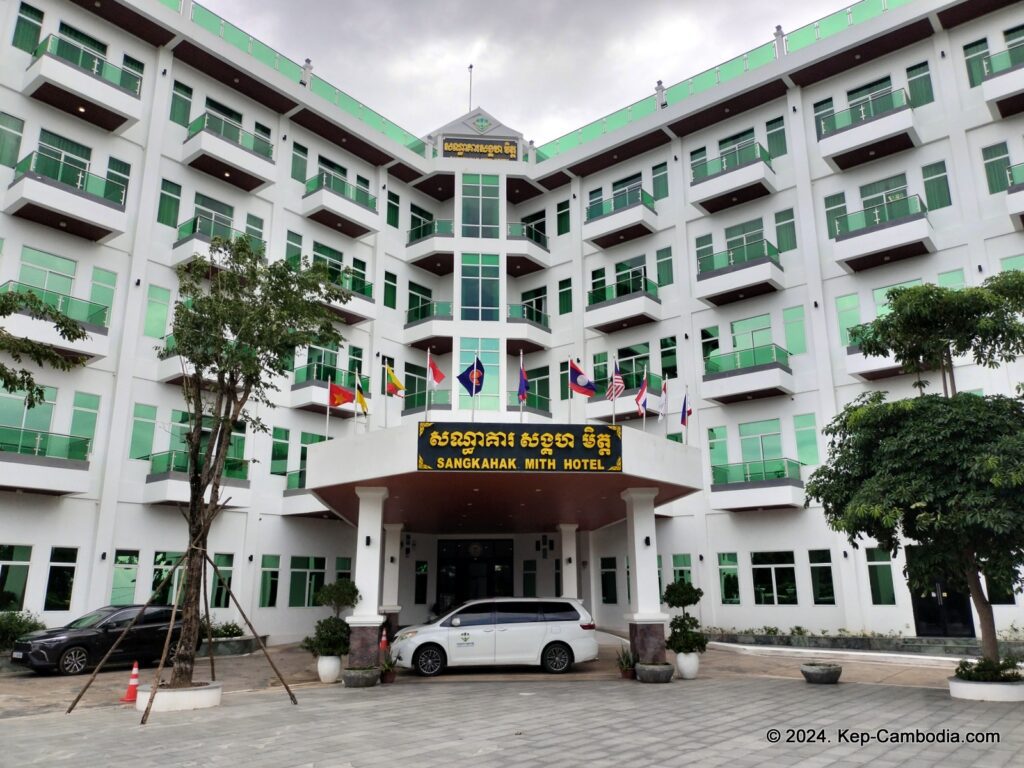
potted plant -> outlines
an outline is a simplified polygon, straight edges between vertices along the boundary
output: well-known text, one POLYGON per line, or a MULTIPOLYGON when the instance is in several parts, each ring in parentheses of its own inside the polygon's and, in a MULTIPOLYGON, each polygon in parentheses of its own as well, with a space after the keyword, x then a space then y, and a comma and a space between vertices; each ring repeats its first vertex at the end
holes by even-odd
POLYGON ((801 674, 807 682, 813 684, 837 684, 842 671, 842 666, 838 664, 823 662, 805 662, 800 667, 801 674))
POLYGON ((305 637, 300 646, 310 652, 317 658, 317 672, 322 683, 332 683, 338 680, 341 670, 341 656, 349 652, 350 628, 346 622, 337 616, 331 616, 317 621, 313 635, 305 637))
POLYGON ((618 668, 622 679, 636 679, 635 666, 635 660, 628 645, 622 645, 618 651, 616 659, 618 668))
POLYGON ((389 684, 394 682, 396 678, 396 660, 393 655, 390 647, 386 647, 381 651, 380 662, 380 682, 383 684, 389 684))
POLYGON ((677 581, 668 586, 663 597, 663 602, 670 607, 683 609, 682 613, 672 618, 670 624, 670 635, 666 642, 666 647, 676 653, 676 667, 681 679, 696 679, 699 667, 699 655, 706 650, 706 637, 699 631, 700 625, 697 617, 686 613, 685 608, 697 604, 703 595, 703 591, 684 581, 677 581))
POLYGON ((1008 654, 998 661, 981 658, 976 663, 965 659, 960 662, 949 682, 950 695, 955 698, 971 700, 1014 702, 1024 702, 1024 676, 1020 667, 1021 659, 1008 654))

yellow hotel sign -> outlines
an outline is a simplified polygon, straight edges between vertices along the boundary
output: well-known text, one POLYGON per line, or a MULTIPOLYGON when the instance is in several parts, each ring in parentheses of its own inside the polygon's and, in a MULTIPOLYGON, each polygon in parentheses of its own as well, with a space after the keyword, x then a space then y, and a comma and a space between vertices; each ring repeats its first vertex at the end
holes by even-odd
POLYGON ((504 140, 445 138, 442 147, 444 157, 459 157, 518 160, 518 145, 516 141, 504 140))

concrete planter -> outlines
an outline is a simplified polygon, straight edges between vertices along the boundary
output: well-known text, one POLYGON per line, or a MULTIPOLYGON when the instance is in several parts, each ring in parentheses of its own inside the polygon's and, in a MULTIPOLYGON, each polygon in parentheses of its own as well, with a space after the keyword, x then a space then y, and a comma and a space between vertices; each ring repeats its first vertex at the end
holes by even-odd
MULTIPOLYGON (((251 636, 228 638, 213 638, 213 656, 222 656, 242 655, 257 652, 260 648, 259 643, 255 637, 251 636)), ((208 655, 207 643, 204 638, 196 654, 197 659, 208 655)), ((260 636, 265 646, 270 635, 260 636)))
POLYGON ((1016 702, 1024 702, 1024 681, 1010 682, 979 682, 962 680, 955 677, 948 678, 950 694, 952 698, 977 701, 1016 702))
POLYGON ((672 665, 667 663, 663 664, 642 664, 638 663, 635 668, 637 680, 644 683, 667 683, 671 681, 674 669, 672 665))
MULTIPOLYGON (((962 658, 981 655, 977 639, 900 637, 868 637, 848 635, 815 636, 805 635, 759 635, 724 632, 720 633, 705 633, 708 641, 749 645, 802 647, 818 649, 841 650, 876 651, 962 658)), ((1024 641, 999 641, 1000 655, 1024 655, 1024 641)))
POLYGON ((842 666, 837 664, 809 662, 800 666, 800 671, 807 682, 813 684, 837 684, 842 672, 842 666))
POLYGON ((317 658, 317 671, 319 679, 323 683, 334 683, 338 680, 341 673, 341 658, 337 656, 322 655, 317 658))
MULTIPOLYGON (((215 707, 220 705, 222 696, 222 684, 217 682, 195 684, 189 688, 174 689, 161 687, 157 691, 151 711, 158 712, 185 711, 215 707)), ((137 711, 144 712, 149 699, 152 685, 146 684, 139 686, 137 699, 134 706, 137 711)))
POLYGON ((380 680, 380 667, 373 667, 366 669, 343 669, 341 672, 341 677, 345 687, 350 688, 359 688, 372 687, 378 684, 380 680))

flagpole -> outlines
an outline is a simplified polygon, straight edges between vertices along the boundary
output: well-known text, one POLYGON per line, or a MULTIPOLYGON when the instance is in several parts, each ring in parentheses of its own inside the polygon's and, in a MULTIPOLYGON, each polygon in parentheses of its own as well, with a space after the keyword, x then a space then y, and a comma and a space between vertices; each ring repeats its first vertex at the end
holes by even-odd
POLYGON ((328 381, 328 394, 327 403, 325 411, 325 431, 324 436, 326 441, 329 434, 329 424, 331 405, 331 381, 328 381))
MULTIPOLYGON (((643 406, 642 424, 642 428, 645 432, 646 427, 646 423, 647 409, 646 405, 643 406)), ((646 387, 647 383, 647 367, 645 364, 642 382, 642 386, 646 387)), ((645 391, 645 399, 649 396, 645 391)))
MULTIPOLYGON (((613 396, 612 401, 612 425, 616 425, 616 405, 617 397, 613 396)), ((614 364, 613 372, 612 376, 614 377, 614 370, 617 370, 617 358, 613 358, 614 364)))
MULTIPOLYGON (((477 396, 479 389, 476 376, 471 376, 472 389, 471 402, 471 423, 475 423, 475 415, 477 396)), ((480 350, 479 346, 474 360, 473 367, 474 374, 478 373, 477 363, 479 359, 480 350)))
POLYGON ((669 379, 667 375, 663 377, 661 401, 661 409, 659 415, 659 420, 664 420, 665 424, 665 434, 668 435, 668 419, 667 415, 668 407, 668 403, 667 384, 669 379))
POLYGON ((427 377, 425 383, 426 389, 425 412, 424 420, 429 422, 429 418, 431 386, 433 379, 431 364, 431 359, 430 350, 428 346, 427 353, 427 377))
POLYGON ((381 363, 381 369, 382 383, 384 383, 383 392, 384 424, 386 430, 388 426, 388 379, 386 371, 386 366, 382 356, 381 363))
MULTIPOLYGON (((683 444, 688 446, 689 420, 687 416, 686 420, 687 422, 683 429, 683 444)), ((685 410, 689 408, 688 391, 688 385, 684 389, 683 415, 685 415, 685 410)))
POLYGON ((571 383, 571 365, 572 361, 571 356, 568 358, 567 375, 567 391, 569 400, 568 405, 568 423, 572 425, 572 411, 573 391, 570 385, 571 383))
MULTIPOLYGON (((520 371, 518 375, 519 381, 518 386, 522 387, 523 365, 523 351, 521 348, 520 353, 520 371)), ((522 425, 524 418, 524 410, 525 398, 520 398, 519 402, 520 418, 520 422, 522 425)), ((518 387, 517 392, 518 394, 518 387)))

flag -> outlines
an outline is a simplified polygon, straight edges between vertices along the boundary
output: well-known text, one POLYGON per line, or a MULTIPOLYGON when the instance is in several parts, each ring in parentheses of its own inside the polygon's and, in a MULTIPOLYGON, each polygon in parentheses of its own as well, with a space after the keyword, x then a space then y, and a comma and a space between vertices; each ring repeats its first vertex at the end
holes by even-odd
POLYGON ((574 361, 570 359, 569 364, 569 386, 572 391, 590 398, 596 394, 596 386, 590 378, 574 361))
POLYGON ((456 377, 472 397, 478 394, 482 389, 484 381, 484 368, 478 356, 471 365, 456 377))
POLYGON ((645 373, 635 399, 637 407, 637 412, 639 416, 643 416, 646 414, 647 406, 647 397, 648 389, 646 371, 645 373))
POLYGON ((368 412, 368 405, 365 397, 358 372, 354 374, 356 380, 355 391, 355 401, 360 407, 365 416, 368 412))
POLYGON ((337 385, 332 382, 329 385, 329 403, 330 407, 339 407, 343 404, 353 402, 356 398, 352 391, 337 385))
POLYGON ((659 423, 663 420, 668 407, 668 398, 667 389, 668 379, 666 376, 662 383, 662 387, 658 417, 659 423))
POLYGON ((432 386, 435 388, 446 378, 433 359, 428 357, 428 366, 432 381, 432 386))
POLYGON ((617 360, 614 367, 614 373, 609 382, 606 393, 606 400, 612 400, 616 399, 622 395, 625 389, 623 377, 621 375, 617 360))
POLYGON ((519 377, 518 398, 520 402, 526 402, 528 394, 530 388, 527 374, 521 363, 519 377))
POLYGON ((684 397, 682 405, 680 424, 684 427, 688 427, 688 422, 689 418, 692 414, 692 410, 690 407, 688 400, 688 393, 684 393, 684 397))
POLYGON ((404 394, 400 394, 405 388, 389 365, 385 364, 385 370, 387 378, 386 389, 387 396, 393 396, 404 397, 404 394))

